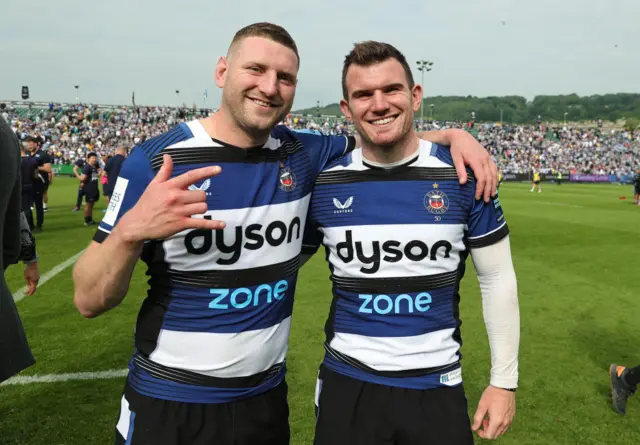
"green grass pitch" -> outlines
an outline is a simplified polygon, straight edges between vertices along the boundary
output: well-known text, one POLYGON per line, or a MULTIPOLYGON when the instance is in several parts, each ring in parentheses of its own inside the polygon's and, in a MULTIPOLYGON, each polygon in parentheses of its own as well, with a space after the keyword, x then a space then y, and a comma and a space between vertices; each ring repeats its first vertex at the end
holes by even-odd
MULTIPOLYGON (((511 231, 512 249, 518 280, 521 317, 520 386, 517 395, 517 414, 511 429, 499 442, 506 444, 640 444, 640 399, 631 399, 626 417, 617 416, 610 408, 607 366, 612 362, 629 365, 640 363, 640 322, 639 273, 635 259, 638 252, 640 208, 633 206, 630 186, 606 185, 544 184, 543 194, 529 193, 529 184, 505 183, 499 193, 511 231)), ((36 375, 124 369, 132 351, 134 320, 146 292, 145 265, 138 265, 127 299, 121 306, 94 320, 83 319, 72 304, 73 287, 70 267, 39 288, 36 294, 17 303, 37 362, 21 375, 36 375)), ((113 435, 124 378, 104 380, 59 382, 0 387, 0 445, 80 445, 113 443, 113 435)), ((320 253, 300 273, 288 359, 292 436, 292 444, 311 444, 314 424, 313 399, 317 369, 322 356, 323 327, 330 300, 328 269, 320 253)), ((59 177, 52 186, 44 233, 37 235, 41 275, 84 248, 96 229, 84 227, 82 213, 72 213, 78 181, 59 177)), ((463 376, 472 415, 481 394, 488 382, 490 359, 478 285, 470 260, 462 287, 463 376)), ((21 264, 8 269, 8 283, 13 292, 24 285, 21 264)), ((94 217, 100 220, 105 203, 102 197, 94 217)))

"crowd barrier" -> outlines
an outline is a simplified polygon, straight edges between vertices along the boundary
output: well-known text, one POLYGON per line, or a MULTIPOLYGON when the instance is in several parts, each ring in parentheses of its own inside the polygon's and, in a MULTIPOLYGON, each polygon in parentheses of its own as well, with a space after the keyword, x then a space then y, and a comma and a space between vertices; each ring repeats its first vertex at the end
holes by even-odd
MULTIPOLYGON (((619 178, 614 175, 602 175, 580 174, 572 174, 570 175, 563 175, 562 182, 594 183, 622 183, 627 184, 633 182, 633 176, 623 176, 619 178)), ((532 182, 532 175, 528 173, 518 174, 512 174, 508 173, 503 175, 503 181, 512 182, 532 182)), ((542 182, 553 182, 557 181, 557 176, 554 174, 547 174, 541 173, 540 176, 542 182)))
POLYGON ((74 172, 73 171, 73 165, 56 164, 52 164, 52 170, 54 174, 55 175, 59 176, 60 175, 64 175, 75 176, 74 172))
MULTIPOLYGON (((562 181, 591 183, 617 183, 630 184, 633 180, 633 176, 623 176, 619 178, 614 175, 595 175, 574 174, 570 175, 563 175, 562 181)), ((518 174, 507 173, 503 175, 503 181, 526 182, 532 181, 532 175, 528 173, 518 174)), ((62 175, 75 176, 73 169, 73 165, 53 164, 52 168, 54 175, 62 175)), ((545 182, 556 181, 557 179, 556 174, 548 174, 540 173, 541 181, 545 182)))

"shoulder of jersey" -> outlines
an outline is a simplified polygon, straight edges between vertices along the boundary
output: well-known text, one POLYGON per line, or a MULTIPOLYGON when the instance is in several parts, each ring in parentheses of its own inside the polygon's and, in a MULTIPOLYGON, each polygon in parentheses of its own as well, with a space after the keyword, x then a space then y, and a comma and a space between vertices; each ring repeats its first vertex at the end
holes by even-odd
POLYGON ((429 159, 434 163, 436 167, 453 167, 454 165, 452 157, 448 148, 437 144, 426 141, 421 141, 421 150, 426 153, 429 159))
POLYGON ((271 149, 277 149, 285 143, 293 144, 299 148, 303 148, 307 149, 311 146, 318 144, 319 145, 326 143, 326 137, 322 133, 311 130, 294 130, 283 125, 278 125, 270 132, 270 139, 267 143, 267 147, 271 149))
POLYGON ((354 157, 361 157, 361 149, 359 148, 348 153, 341 157, 327 163, 325 167, 321 172, 334 171, 343 169, 347 169, 354 164, 354 157))
POLYGON ((187 123, 181 123, 166 132, 157 136, 151 138, 134 147, 132 152, 142 152, 150 159, 153 157, 165 148, 194 137, 192 132, 187 123))
MULTIPOLYGON (((439 168, 453 168, 455 167, 450 150, 448 147, 426 141, 421 141, 421 149, 425 150, 429 150, 428 160, 428 165, 419 165, 422 166, 439 168)), ((475 177, 473 171, 467 167, 466 169, 469 179, 475 181, 475 177)))
POLYGON ((301 136, 304 138, 307 135, 314 135, 321 136, 324 134, 316 130, 300 129, 292 129, 284 125, 278 125, 272 129, 271 133, 271 137, 274 138, 297 139, 301 136))
POLYGON ((296 133, 309 134, 322 135, 326 135, 326 134, 318 130, 310 129, 300 129, 296 130, 291 130, 294 131, 296 133))

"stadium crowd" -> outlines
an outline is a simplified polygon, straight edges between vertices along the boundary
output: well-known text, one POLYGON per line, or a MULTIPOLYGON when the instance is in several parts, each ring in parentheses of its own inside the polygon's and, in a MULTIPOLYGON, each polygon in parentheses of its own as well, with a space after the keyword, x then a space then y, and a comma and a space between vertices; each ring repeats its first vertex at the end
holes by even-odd
MULTIPOLYGON (((528 173, 535 169, 543 174, 561 170, 564 174, 589 174, 614 175, 619 178, 632 175, 640 169, 640 131, 606 130, 595 128, 547 127, 543 124, 534 126, 464 123, 416 123, 419 130, 438 128, 463 127, 471 131, 492 154, 502 173, 528 173)), ((131 147, 147 139, 165 132, 177 123, 206 115, 212 111, 187 108, 153 107, 113 107, 109 109, 91 104, 64 107, 50 103, 48 108, 16 108, 10 104, 0 104, 0 112, 23 142, 30 135, 37 135, 42 141, 42 149, 48 152, 55 164, 72 164, 79 158, 84 159, 87 153, 94 151, 103 159, 114 152, 118 146, 131 147)), ((298 129, 314 129, 330 134, 352 134, 355 130, 353 126, 342 119, 326 117, 308 117, 292 115, 283 122, 287 126, 298 129)))

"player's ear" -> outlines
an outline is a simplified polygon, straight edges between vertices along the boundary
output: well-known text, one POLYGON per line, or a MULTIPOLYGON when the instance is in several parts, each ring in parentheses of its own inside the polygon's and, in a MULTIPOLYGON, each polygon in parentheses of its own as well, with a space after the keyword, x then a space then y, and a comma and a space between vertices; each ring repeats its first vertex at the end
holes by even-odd
POLYGON ((417 84, 416 83, 412 89, 411 88, 412 99, 413 111, 416 112, 420 109, 421 103, 423 99, 423 90, 421 85, 417 84))
POLYGON ((223 88, 225 83, 226 75, 228 68, 228 61, 225 56, 221 56, 218 61, 216 65, 215 74, 215 78, 216 84, 219 88, 223 88))
POLYGON ((351 121, 352 121, 352 116, 349 108, 348 103, 345 99, 342 99, 340 102, 340 108, 343 113, 348 120, 351 121))

